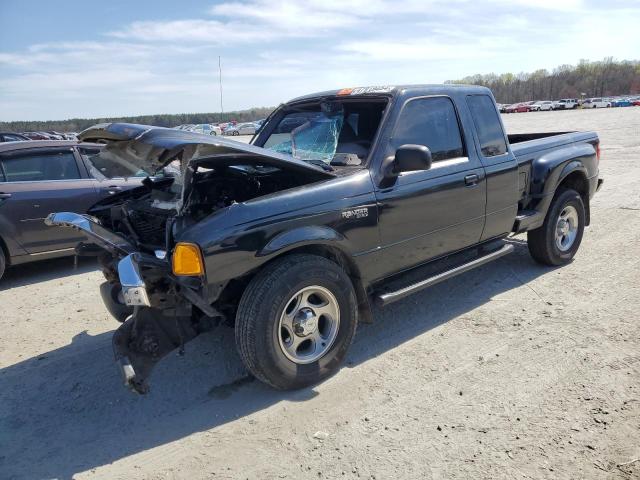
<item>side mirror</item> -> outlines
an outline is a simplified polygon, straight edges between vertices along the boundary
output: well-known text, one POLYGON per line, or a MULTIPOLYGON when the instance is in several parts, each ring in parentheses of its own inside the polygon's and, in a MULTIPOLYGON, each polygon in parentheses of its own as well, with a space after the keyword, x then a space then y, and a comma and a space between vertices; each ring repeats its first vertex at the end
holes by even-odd
POLYGON ((393 172, 397 174, 401 172, 411 171, 426 170, 430 169, 432 162, 432 158, 431 153, 428 147, 423 145, 410 144, 406 144, 401 146, 397 149, 395 154, 393 172))

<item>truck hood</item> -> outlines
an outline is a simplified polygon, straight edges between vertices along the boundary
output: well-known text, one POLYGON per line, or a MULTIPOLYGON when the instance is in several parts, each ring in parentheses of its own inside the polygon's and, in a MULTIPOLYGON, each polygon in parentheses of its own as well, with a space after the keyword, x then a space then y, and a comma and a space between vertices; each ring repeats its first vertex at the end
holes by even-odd
POLYGON ((105 123, 92 126, 78 134, 79 141, 107 144, 99 155, 103 161, 99 168, 104 174, 110 177, 124 176, 123 171, 134 172, 141 169, 148 174, 153 175, 175 159, 181 159, 183 167, 190 163, 201 163, 209 168, 224 165, 253 165, 270 166, 292 171, 316 175, 319 179, 335 177, 335 174, 320 167, 281 153, 220 137, 181 130, 128 123, 105 123))

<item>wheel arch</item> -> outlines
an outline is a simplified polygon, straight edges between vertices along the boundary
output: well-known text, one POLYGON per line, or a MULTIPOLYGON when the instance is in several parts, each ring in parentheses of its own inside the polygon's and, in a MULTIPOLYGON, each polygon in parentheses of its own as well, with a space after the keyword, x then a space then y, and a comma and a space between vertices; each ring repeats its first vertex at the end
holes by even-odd
POLYGON ((585 224, 587 227, 590 223, 590 213, 589 190, 589 182, 587 178, 586 170, 583 165, 582 168, 571 169, 568 173, 563 173, 563 174, 556 190, 557 191, 563 188, 569 188, 575 190, 580 196, 583 202, 585 209, 585 224))
POLYGON ((579 192, 584 204, 586 216, 586 226, 590 221, 589 194, 589 182, 590 170, 594 170, 591 163, 595 164, 596 150, 592 144, 586 142, 550 151, 534 161, 532 167, 531 192, 533 201, 532 206, 539 214, 537 220, 529 225, 529 229, 537 228, 541 225, 556 194, 562 188, 572 188, 579 192))
POLYGON ((267 248, 267 246, 258 252, 257 256, 270 256, 268 260, 255 269, 240 278, 230 281, 221 292, 218 298, 225 302, 237 305, 248 285, 258 272, 269 265, 289 255, 300 254, 314 255, 326 258, 340 266, 350 278, 355 291, 358 304, 359 321, 363 323, 372 323, 372 314, 369 297, 362 281, 359 268, 345 249, 337 243, 338 238, 334 236, 334 239, 320 238, 302 240, 293 243, 283 244, 277 249, 267 248))

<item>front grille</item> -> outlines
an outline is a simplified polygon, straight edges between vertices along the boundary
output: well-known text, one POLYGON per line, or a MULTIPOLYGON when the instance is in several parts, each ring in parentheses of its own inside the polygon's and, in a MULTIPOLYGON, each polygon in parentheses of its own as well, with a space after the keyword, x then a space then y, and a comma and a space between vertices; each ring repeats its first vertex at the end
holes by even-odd
POLYGON ((131 225, 142 243, 161 246, 165 244, 165 230, 168 216, 164 215, 160 215, 152 212, 131 210, 128 217, 131 225))

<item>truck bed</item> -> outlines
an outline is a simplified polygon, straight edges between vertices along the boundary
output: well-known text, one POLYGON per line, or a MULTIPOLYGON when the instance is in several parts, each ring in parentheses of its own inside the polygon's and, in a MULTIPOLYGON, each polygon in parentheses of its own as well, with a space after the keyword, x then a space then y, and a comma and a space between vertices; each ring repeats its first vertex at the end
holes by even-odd
MULTIPOLYGON (((599 140, 596 132, 556 132, 509 134, 508 138, 518 163, 519 182, 518 186, 519 196, 519 206, 518 217, 528 217, 530 221, 534 221, 538 216, 535 209, 536 204, 544 193, 542 190, 544 182, 536 182, 534 178, 536 175, 532 170, 534 162, 547 167, 542 169, 550 171, 554 165, 566 159, 575 158, 579 146, 589 142, 597 150, 599 140), (537 161, 545 156, 546 160, 541 163, 537 161)), ((547 176, 543 171, 539 171, 537 175, 547 176)), ((520 223, 524 226, 525 222, 521 219, 520 223)))
POLYGON ((534 133, 508 134, 508 139, 514 154, 518 159, 520 163, 524 163, 543 151, 573 144, 585 142, 593 143, 598 141, 597 133, 588 131, 586 132, 554 132, 534 133))

